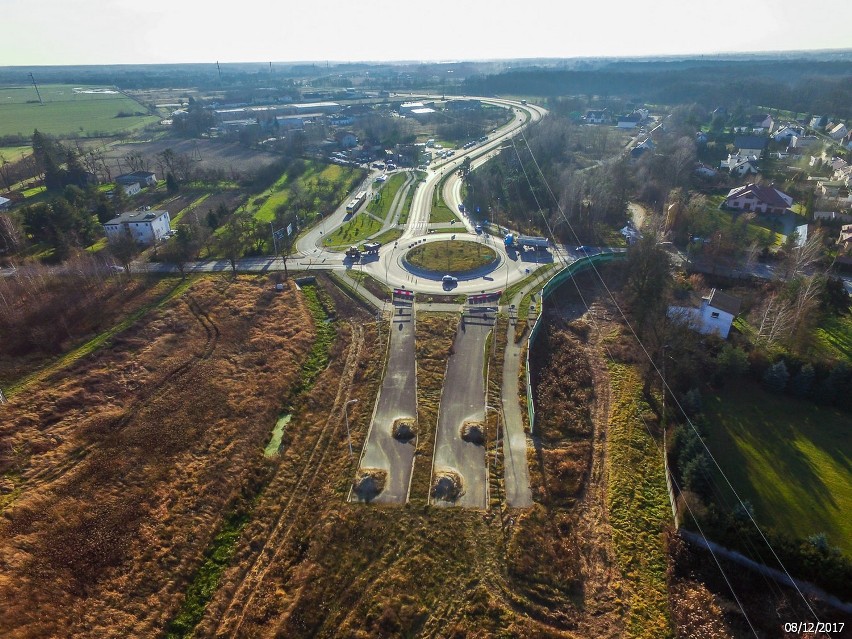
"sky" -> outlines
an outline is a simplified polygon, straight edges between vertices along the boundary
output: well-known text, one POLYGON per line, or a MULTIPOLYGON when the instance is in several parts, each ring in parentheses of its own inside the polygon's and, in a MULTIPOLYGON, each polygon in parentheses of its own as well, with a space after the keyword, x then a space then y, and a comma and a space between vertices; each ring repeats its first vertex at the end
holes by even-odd
POLYGON ((203 62, 465 60, 550 57, 610 57, 852 48, 852 0, 710 0, 654 0, 650 2, 558 0, 519 1, 495 0, 273 0, 144 0, 0 0, 0 66, 203 62))

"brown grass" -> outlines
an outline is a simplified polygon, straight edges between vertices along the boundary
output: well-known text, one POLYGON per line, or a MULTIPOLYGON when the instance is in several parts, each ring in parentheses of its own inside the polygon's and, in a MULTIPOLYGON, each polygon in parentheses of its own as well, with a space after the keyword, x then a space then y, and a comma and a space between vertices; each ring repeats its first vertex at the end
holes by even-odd
POLYGON ((151 636, 164 627, 179 603, 182 592, 225 513, 264 473, 263 446, 296 378, 313 336, 312 322, 296 289, 276 294, 264 277, 238 279, 206 278, 194 284, 189 292, 122 334, 110 349, 78 362, 63 379, 37 385, 3 408, 13 417, 2 426, 2 435, 20 454, 2 457, 1 464, 21 476, 21 492, 0 523, 0 595, 8 604, 0 618, 0 634, 12 637, 47 636, 151 636))

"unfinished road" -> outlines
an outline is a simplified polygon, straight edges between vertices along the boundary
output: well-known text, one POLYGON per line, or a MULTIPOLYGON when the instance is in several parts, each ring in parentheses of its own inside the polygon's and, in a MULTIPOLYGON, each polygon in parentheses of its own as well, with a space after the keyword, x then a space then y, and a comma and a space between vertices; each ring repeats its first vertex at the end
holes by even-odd
POLYGON ((350 492, 350 501, 367 501, 383 503, 403 503, 407 502, 416 445, 416 383, 414 311, 412 302, 398 302, 394 304, 390 327, 390 335, 388 361, 374 416, 369 428, 359 466, 359 473, 377 469, 386 473, 384 488, 378 494, 368 489, 359 491, 357 486, 350 492), (396 437, 394 431, 395 426, 410 425, 410 435, 403 433, 396 437))
MULTIPOLYGON (((495 313, 465 311, 453 345, 453 352, 449 361, 441 398, 433 463, 431 503, 438 505, 485 509, 487 504, 487 480, 486 459, 484 442, 466 441, 462 436, 462 430, 465 424, 479 425, 481 429, 485 420, 484 351, 488 334, 492 329, 495 313), (449 493, 446 485, 436 488, 442 480, 447 481, 448 477, 459 479, 461 492, 458 496, 449 493)), ((479 436, 475 432, 471 439, 476 440, 479 436)))

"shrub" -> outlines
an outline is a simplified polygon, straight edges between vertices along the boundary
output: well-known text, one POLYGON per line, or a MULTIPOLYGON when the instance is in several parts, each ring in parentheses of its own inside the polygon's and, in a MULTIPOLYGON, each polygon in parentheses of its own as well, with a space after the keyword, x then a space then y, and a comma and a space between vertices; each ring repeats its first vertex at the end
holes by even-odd
POLYGON ((782 393, 785 389, 789 379, 789 373, 783 358, 769 367, 763 375, 763 381, 766 387, 771 391, 777 393, 782 393))

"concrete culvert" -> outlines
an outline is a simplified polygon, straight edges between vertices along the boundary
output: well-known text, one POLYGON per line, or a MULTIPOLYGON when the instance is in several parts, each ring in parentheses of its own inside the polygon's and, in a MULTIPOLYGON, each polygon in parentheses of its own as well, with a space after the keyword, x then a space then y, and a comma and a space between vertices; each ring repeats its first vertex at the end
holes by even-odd
POLYGON ((416 434, 414 427, 414 420, 410 418, 395 419, 392 430, 392 436, 399 441, 404 442, 410 442, 415 438, 416 434))
POLYGON ((469 421, 464 423, 461 429, 461 436, 464 441, 478 445, 485 445, 485 431, 484 424, 480 422, 469 421))
POLYGON ((462 479, 460 475, 453 471, 442 471, 436 473, 434 479, 431 494, 433 498, 445 501, 455 501, 463 494, 464 490, 462 479))
POLYGON ((385 487, 387 476, 387 472, 381 469, 369 468, 365 468, 358 471, 353 486, 353 491, 360 500, 369 502, 380 494, 385 487))

